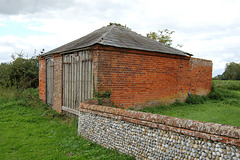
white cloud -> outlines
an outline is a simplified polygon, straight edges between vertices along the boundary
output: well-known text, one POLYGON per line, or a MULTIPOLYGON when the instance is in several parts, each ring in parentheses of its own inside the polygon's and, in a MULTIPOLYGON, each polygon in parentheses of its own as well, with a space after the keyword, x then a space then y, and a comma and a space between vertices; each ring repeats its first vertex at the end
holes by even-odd
POLYGON ((39 54, 42 49, 48 50, 52 49, 52 46, 56 46, 59 45, 57 41, 56 42, 56 37, 52 35, 46 35, 42 36, 29 36, 25 38, 22 38, 14 36, 4 36, 0 37, 0 49, 1 47, 0 56, 0 62, 4 62, 8 61, 8 62, 12 60, 11 58, 11 54, 14 53, 20 53, 22 50, 24 54, 30 58, 30 57, 34 56, 34 52, 35 48, 37 50, 37 54, 39 54))
POLYGON ((8 15, 25 14, 31 14, 39 12, 44 12, 45 10, 58 9, 64 9, 74 4, 74 1, 56 0, 17 0, 1 0, 0 3, 0 14, 8 15))
POLYGON ((28 29, 45 33, 47 34, 38 36, 34 35, 27 35, 26 37, 8 36, 0 36, 0 62, 10 58, 9 53, 16 52, 23 50, 32 54, 35 48, 39 51, 43 48, 48 51, 63 44, 81 37, 111 22, 115 22, 125 24, 133 30, 145 36, 148 32, 166 28, 176 31, 173 36, 174 45, 179 44, 183 44, 182 50, 186 51, 195 55, 195 57, 209 59, 213 61, 214 75, 219 74, 224 71, 225 63, 233 61, 240 62, 240 20, 240 9, 239 11, 240 1, 236 0, 203 0, 199 1, 185 0, 180 1, 176 0, 151 0, 147 1, 143 0, 135 0, 131 1, 123 0, 97 0, 93 1, 73 0, 66 1, 60 0, 35 0, 30 2, 27 0, 19 0, 16 2, 12 0, 0 0, 0 27, 4 26, 6 20, 16 21, 20 23, 25 23, 28 29))

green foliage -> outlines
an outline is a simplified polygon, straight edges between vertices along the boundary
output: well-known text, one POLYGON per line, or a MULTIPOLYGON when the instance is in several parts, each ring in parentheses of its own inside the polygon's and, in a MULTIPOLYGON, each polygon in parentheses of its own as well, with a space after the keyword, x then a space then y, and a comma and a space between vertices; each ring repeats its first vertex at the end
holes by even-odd
POLYGON ((102 84, 99 84, 100 88, 99 86, 99 90, 96 90, 95 81, 95 77, 93 74, 93 93, 94 99, 95 99, 97 100, 99 105, 103 105, 103 103, 104 99, 112 97, 111 96, 111 91, 109 89, 102 91, 101 88, 103 87, 102 84))
POLYGON ((240 91, 240 81, 238 80, 213 80, 213 85, 218 88, 221 88, 231 90, 240 91))
POLYGON ((226 66, 224 73, 222 75, 218 75, 213 78, 213 80, 240 80, 240 63, 230 62, 231 63, 227 63, 226 66))
POLYGON ((210 99, 215 100, 223 100, 223 97, 219 92, 213 91, 209 93, 208 96, 210 99))
POLYGON ((10 77, 11 73, 10 75, 11 69, 11 64, 5 63, 1 63, 0 66, 0 86, 7 86, 5 87, 11 86, 11 82, 10 77))
POLYGON ((185 103, 178 100, 177 100, 172 104, 170 105, 175 106, 184 106, 185 104, 185 103))
POLYGON ((188 104, 203 104, 207 99, 207 97, 205 96, 195 95, 194 95, 187 97, 187 98, 185 102, 188 104))
MULTIPOLYGON (((160 42, 168 46, 172 46, 172 40, 171 38, 172 34, 176 31, 171 31, 167 29, 162 29, 164 30, 158 30, 158 32, 151 32, 147 34, 147 37, 159 42, 160 42)), ((179 44, 176 46, 181 47, 183 46, 179 44)))
POLYGON ((15 88, 4 88, 0 87, 0 117, 1 121, 0 126, 0 159, 16 159, 20 160, 31 159, 134 159, 134 158, 100 146, 77 135, 77 128, 72 119, 70 119, 52 110, 45 104, 40 101, 38 97, 38 90, 33 88, 24 90, 18 90, 15 88))
POLYGON ((222 80, 222 78, 223 80, 222 75, 218 75, 214 77, 213 76, 212 80, 222 80))
POLYGON ((226 66, 225 70, 222 76, 222 79, 225 80, 240 80, 240 62, 239 64, 234 62, 229 62, 231 63, 227 63, 226 66))
POLYGON ((15 86, 18 88, 27 88, 34 87, 34 88, 38 87, 38 61, 36 58, 26 59, 20 54, 17 58, 14 56, 12 56, 14 60, 10 63, 1 63, 0 66, 0 85, 6 87, 10 87, 15 86))
POLYGON ((185 102, 188 104, 203 104, 208 101, 214 100, 218 100, 222 101, 228 98, 239 98, 238 95, 233 92, 231 92, 229 88, 222 88, 218 87, 218 88, 214 86, 214 85, 213 83, 212 90, 207 96, 205 96, 193 95, 188 97, 185 102))
POLYGON ((156 41, 160 41, 158 42, 162 41, 160 39, 160 35, 159 35, 155 32, 151 32, 147 34, 147 37, 152 39, 156 41))
POLYGON ((94 91, 94 98, 97 99, 99 105, 102 105, 103 104, 103 100, 107 98, 110 98, 111 94, 110 90, 103 91, 102 92, 100 88, 99 91, 94 91))
POLYGON ((230 91, 233 90, 240 91, 240 81, 224 81, 222 80, 218 81, 214 80, 212 84, 212 89, 210 93, 206 96, 193 95, 188 97, 185 102, 188 104, 203 104, 207 101, 212 100, 218 100, 222 101, 228 98, 238 98, 238 95, 230 91))
POLYGON ((130 28, 125 25, 119 24, 121 23, 116 23, 110 22, 108 26, 114 25, 123 27, 129 30, 132 30, 130 28))

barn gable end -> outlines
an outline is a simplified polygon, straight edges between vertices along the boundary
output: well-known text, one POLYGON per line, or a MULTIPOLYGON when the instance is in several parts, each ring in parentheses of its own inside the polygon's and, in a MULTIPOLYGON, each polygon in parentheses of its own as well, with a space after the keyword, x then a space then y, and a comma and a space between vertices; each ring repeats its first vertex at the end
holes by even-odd
POLYGON ((79 106, 80 102, 93 97, 93 89, 111 90, 111 101, 116 105, 124 108, 133 107, 144 107, 160 103, 172 103, 177 100, 184 101, 187 97, 189 92, 193 94, 205 95, 211 91, 212 62, 207 60, 192 58, 190 54, 149 39, 127 29, 122 27, 113 25, 96 30, 88 35, 46 53, 39 58, 40 64, 40 68, 39 95, 42 100, 46 102, 45 92, 46 88, 45 75, 45 65, 46 57, 53 56, 54 60, 54 79, 53 108, 60 112, 63 105, 76 110, 79 106), (75 61, 66 62, 65 57, 69 55, 76 55, 75 61), (73 63, 75 64, 69 64, 72 68, 64 69, 64 67, 69 65, 65 63, 73 63), (84 54, 81 54, 85 52, 89 54, 89 58, 84 54))
POLYGON ((212 65, 211 61, 188 57, 190 56, 169 55, 146 51, 142 51, 129 49, 123 49, 107 46, 97 45, 93 47, 96 59, 94 74, 97 80, 98 85, 95 87, 101 87, 101 90, 105 90, 110 89, 112 94, 111 99, 115 105, 126 108, 131 107, 137 107, 137 108, 149 106, 156 104, 169 104, 174 102, 177 100, 184 101, 187 97, 189 92, 192 94, 207 95, 211 90, 211 85, 212 65))

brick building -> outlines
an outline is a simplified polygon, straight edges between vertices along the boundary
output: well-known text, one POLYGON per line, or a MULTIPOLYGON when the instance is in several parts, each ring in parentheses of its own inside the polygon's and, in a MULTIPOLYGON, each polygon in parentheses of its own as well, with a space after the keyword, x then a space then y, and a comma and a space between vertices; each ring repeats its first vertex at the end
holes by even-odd
POLYGON ((39 59, 40 64, 39 71, 39 97, 45 102, 51 105, 56 110, 60 112, 63 105, 69 108, 77 109, 82 101, 93 98, 93 89, 111 90, 111 100, 115 105, 126 108, 152 105, 156 103, 171 103, 177 100, 184 101, 190 92, 192 94, 205 95, 211 91, 212 65, 211 61, 191 57, 192 55, 187 53, 160 43, 136 33, 123 27, 112 25, 97 30, 81 38, 52 50, 40 56, 39 59))

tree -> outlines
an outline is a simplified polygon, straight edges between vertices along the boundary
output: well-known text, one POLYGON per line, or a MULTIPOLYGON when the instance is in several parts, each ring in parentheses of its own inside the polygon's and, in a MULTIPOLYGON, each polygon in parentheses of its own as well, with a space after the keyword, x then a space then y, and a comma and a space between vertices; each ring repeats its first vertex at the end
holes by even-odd
POLYGON ((222 80, 222 78, 223 80, 222 75, 218 75, 212 78, 214 80, 222 80))
POLYGON ((18 88, 27 88, 32 87, 36 88, 38 85, 38 60, 34 58, 28 59, 23 58, 19 57, 14 61, 12 62, 11 69, 11 74, 10 78, 13 85, 14 85, 18 88))
POLYGON ((11 72, 10 74, 11 70, 11 64, 9 63, 1 63, 0 66, 0 86, 8 87, 11 86, 11 82, 10 78, 11 72))
POLYGON ((33 57, 29 59, 25 58, 23 52, 20 53, 13 53, 12 55, 13 61, 9 63, 1 63, 0 66, 0 85, 6 87, 10 87, 15 86, 18 88, 27 88, 34 87, 34 88, 38 87, 38 59, 33 57))
POLYGON ((234 62, 229 62, 231 63, 227 63, 226 66, 224 73, 222 75, 222 79, 227 80, 240 80, 240 62, 239 64, 234 62))
MULTIPOLYGON (((164 30, 158 30, 158 32, 153 32, 147 33, 147 37, 159 42, 160 42, 168 46, 172 46, 172 42, 171 35, 176 31, 171 31, 167 29, 162 29, 164 30)), ((175 47, 181 47, 184 45, 179 44, 175 47)))
POLYGON ((123 27, 127 29, 132 30, 130 28, 125 25, 119 24, 121 23, 116 23, 110 22, 108 26, 114 25, 123 27))
POLYGON ((15 52, 11 54, 11 58, 14 60, 16 60, 18 58, 23 58, 24 57, 24 53, 22 49, 20 53, 15 52))

